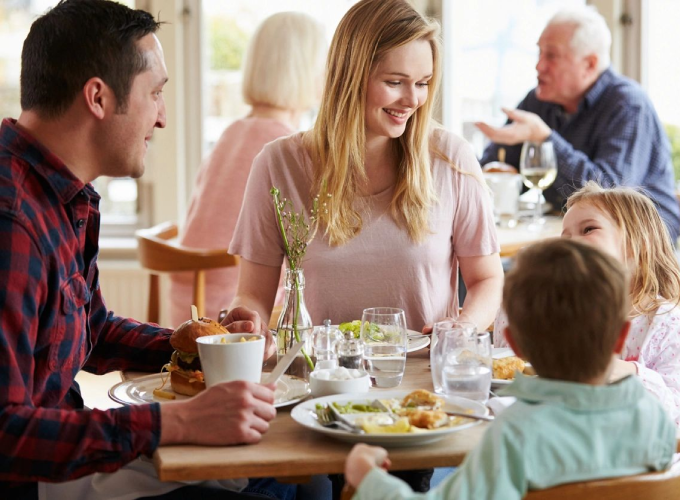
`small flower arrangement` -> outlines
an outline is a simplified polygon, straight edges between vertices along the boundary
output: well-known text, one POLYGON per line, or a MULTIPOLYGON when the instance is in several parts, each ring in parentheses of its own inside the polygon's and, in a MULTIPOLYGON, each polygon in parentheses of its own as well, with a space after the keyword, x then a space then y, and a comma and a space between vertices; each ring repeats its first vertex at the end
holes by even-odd
MULTIPOLYGON (((301 304, 303 304, 302 287, 299 281, 302 274, 295 271, 301 271, 301 266, 308 246, 315 237, 318 226, 319 195, 313 199, 309 220, 305 216, 304 211, 294 212, 292 201, 285 198, 281 199, 279 189, 273 186, 270 192, 274 202, 277 222, 283 241, 286 257, 288 261, 288 270, 293 279, 292 288, 296 294, 294 305, 292 324, 292 330, 296 342, 301 342, 300 327, 311 328, 311 319, 308 325, 301 325, 302 315, 308 317, 307 311, 301 312, 301 304)), ((304 347, 301 351, 310 369, 314 370, 314 364, 304 347)), ((289 305, 287 301, 282 312, 282 318, 286 313, 289 305)))

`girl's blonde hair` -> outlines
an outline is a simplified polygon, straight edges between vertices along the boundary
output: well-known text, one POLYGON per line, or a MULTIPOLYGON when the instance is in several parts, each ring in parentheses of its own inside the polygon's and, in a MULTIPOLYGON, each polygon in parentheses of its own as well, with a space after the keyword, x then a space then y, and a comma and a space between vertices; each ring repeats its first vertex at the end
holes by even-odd
POLYGON ((593 181, 589 181, 585 186, 570 196, 566 206, 567 210, 579 203, 587 203, 609 215, 622 232, 624 248, 628 251, 626 258, 631 258, 634 264, 631 283, 631 302, 633 310, 638 314, 653 314, 663 302, 668 301, 676 304, 680 303, 680 266, 676 258, 669 233, 652 201, 645 195, 633 189, 625 187, 603 188, 593 181))
POLYGON ((248 105, 262 104, 283 109, 307 110, 317 105, 322 81, 327 45, 323 26, 311 16, 300 12, 282 12, 270 16, 261 23, 250 40, 244 61, 242 91, 244 100, 248 105))
POLYGON ((363 222, 358 208, 354 205, 360 185, 367 180, 365 165, 365 105, 367 88, 371 72, 387 52, 415 40, 427 40, 432 50, 433 73, 429 83, 428 99, 408 120, 404 134, 392 142, 398 164, 397 181, 391 204, 391 212, 396 222, 406 228, 411 239, 420 243, 429 231, 428 214, 430 206, 436 199, 431 179, 429 142, 432 111, 439 85, 441 71, 440 58, 439 25, 435 21, 426 20, 404 0, 363 0, 354 5, 342 19, 334 35, 329 52, 326 79, 320 110, 314 128, 305 134, 304 140, 315 166, 313 178, 312 195, 330 196, 326 209, 319 214, 324 225, 331 245, 342 245, 361 232, 363 222))

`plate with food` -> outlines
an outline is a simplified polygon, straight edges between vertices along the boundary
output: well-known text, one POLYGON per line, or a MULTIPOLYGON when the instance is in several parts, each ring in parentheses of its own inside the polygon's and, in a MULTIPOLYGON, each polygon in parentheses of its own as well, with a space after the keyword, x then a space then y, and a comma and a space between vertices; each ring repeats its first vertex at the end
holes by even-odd
MULTIPOLYGON (((206 389, 196 338, 229 333, 225 327, 208 318, 199 318, 197 316, 183 323, 172 333, 169 342, 175 350, 166 364, 159 373, 128 380, 114 385, 109 391, 109 397, 120 404, 141 404, 155 402, 165 402, 184 399, 193 396, 206 389)), ((299 378, 285 375, 280 378, 275 391, 275 406, 280 407, 298 402, 306 397, 310 391, 308 381, 299 378)))
POLYGON ((516 356, 510 348, 504 347, 502 348, 493 348, 492 356, 493 360, 493 371, 491 383, 492 387, 495 387, 512 384, 516 372, 525 373, 530 366, 527 362, 516 356))
POLYGON ((478 425, 480 421, 457 416, 448 416, 446 412, 458 412, 481 415, 488 415, 488 409, 481 403, 463 398, 448 396, 439 396, 424 390, 411 391, 397 390, 371 393, 340 394, 308 400, 299 404, 292 409, 291 416, 297 423, 313 431, 347 442, 360 442, 389 447, 416 446, 440 440, 453 433, 478 425), (327 411, 329 404, 333 406, 340 414, 362 430, 355 432, 333 427, 323 427, 319 421, 320 412, 327 411))
MULTIPOLYGON (((412 352, 417 351, 426 347, 430 344, 430 336, 413 330, 407 330, 407 352, 412 352)), ((333 327, 340 329, 339 330, 344 333, 350 331, 353 333, 355 338, 359 338, 361 329, 361 320, 355 320, 341 324, 333 327)), ((379 336, 384 334, 380 329, 379 325, 371 324, 369 326, 369 334, 379 340, 379 336)))
MULTIPOLYGON (((156 402, 163 403, 188 399, 192 396, 175 392, 169 383, 163 384, 164 379, 168 379, 168 374, 157 373, 118 383, 109 389, 109 397, 120 404, 129 405, 143 404, 156 402)), ((277 382, 275 393, 274 407, 282 407, 297 403, 308 396, 310 391, 308 382, 303 379, 287 375, 283 375, 277 382)))

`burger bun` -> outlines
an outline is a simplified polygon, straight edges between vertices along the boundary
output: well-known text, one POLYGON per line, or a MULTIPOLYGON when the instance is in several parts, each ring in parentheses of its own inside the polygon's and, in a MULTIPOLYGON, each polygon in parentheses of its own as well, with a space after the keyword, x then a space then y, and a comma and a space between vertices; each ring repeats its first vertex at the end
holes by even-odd
POLYGON ((189 396, 193 396, 206 389, 206 386, 204 382, 200 382, 196 380, 192 381, 180 370, 178 370, 171 372, 170 379, 171 387, 175 393, 189 396))
POLYGON ((219 334, 230 333, 225 327, 211 319, 201 317, 198 321, 188 320, 175 329, 170 338, 170 344, 175 349, 189 354, 198 353, 196 339, 200 337, 219 334))

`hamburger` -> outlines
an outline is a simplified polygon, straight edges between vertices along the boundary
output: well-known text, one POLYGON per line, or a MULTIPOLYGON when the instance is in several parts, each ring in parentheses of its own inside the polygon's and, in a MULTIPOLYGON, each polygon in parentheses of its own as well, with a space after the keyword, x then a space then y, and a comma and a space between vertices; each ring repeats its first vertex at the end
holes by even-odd
POLYGON ((170 381, 173 391, 178 394, 193 396, 206 388, 197 347, 196 339, 205 336, 229 333, 227 329, 215 321, 208 318, 201 317, 197 321, 192 319, 181 324, 172 334, 170 338, 170 344, 175 350, 172 354, 170 362, 165 367, 170 373, 170 381))

